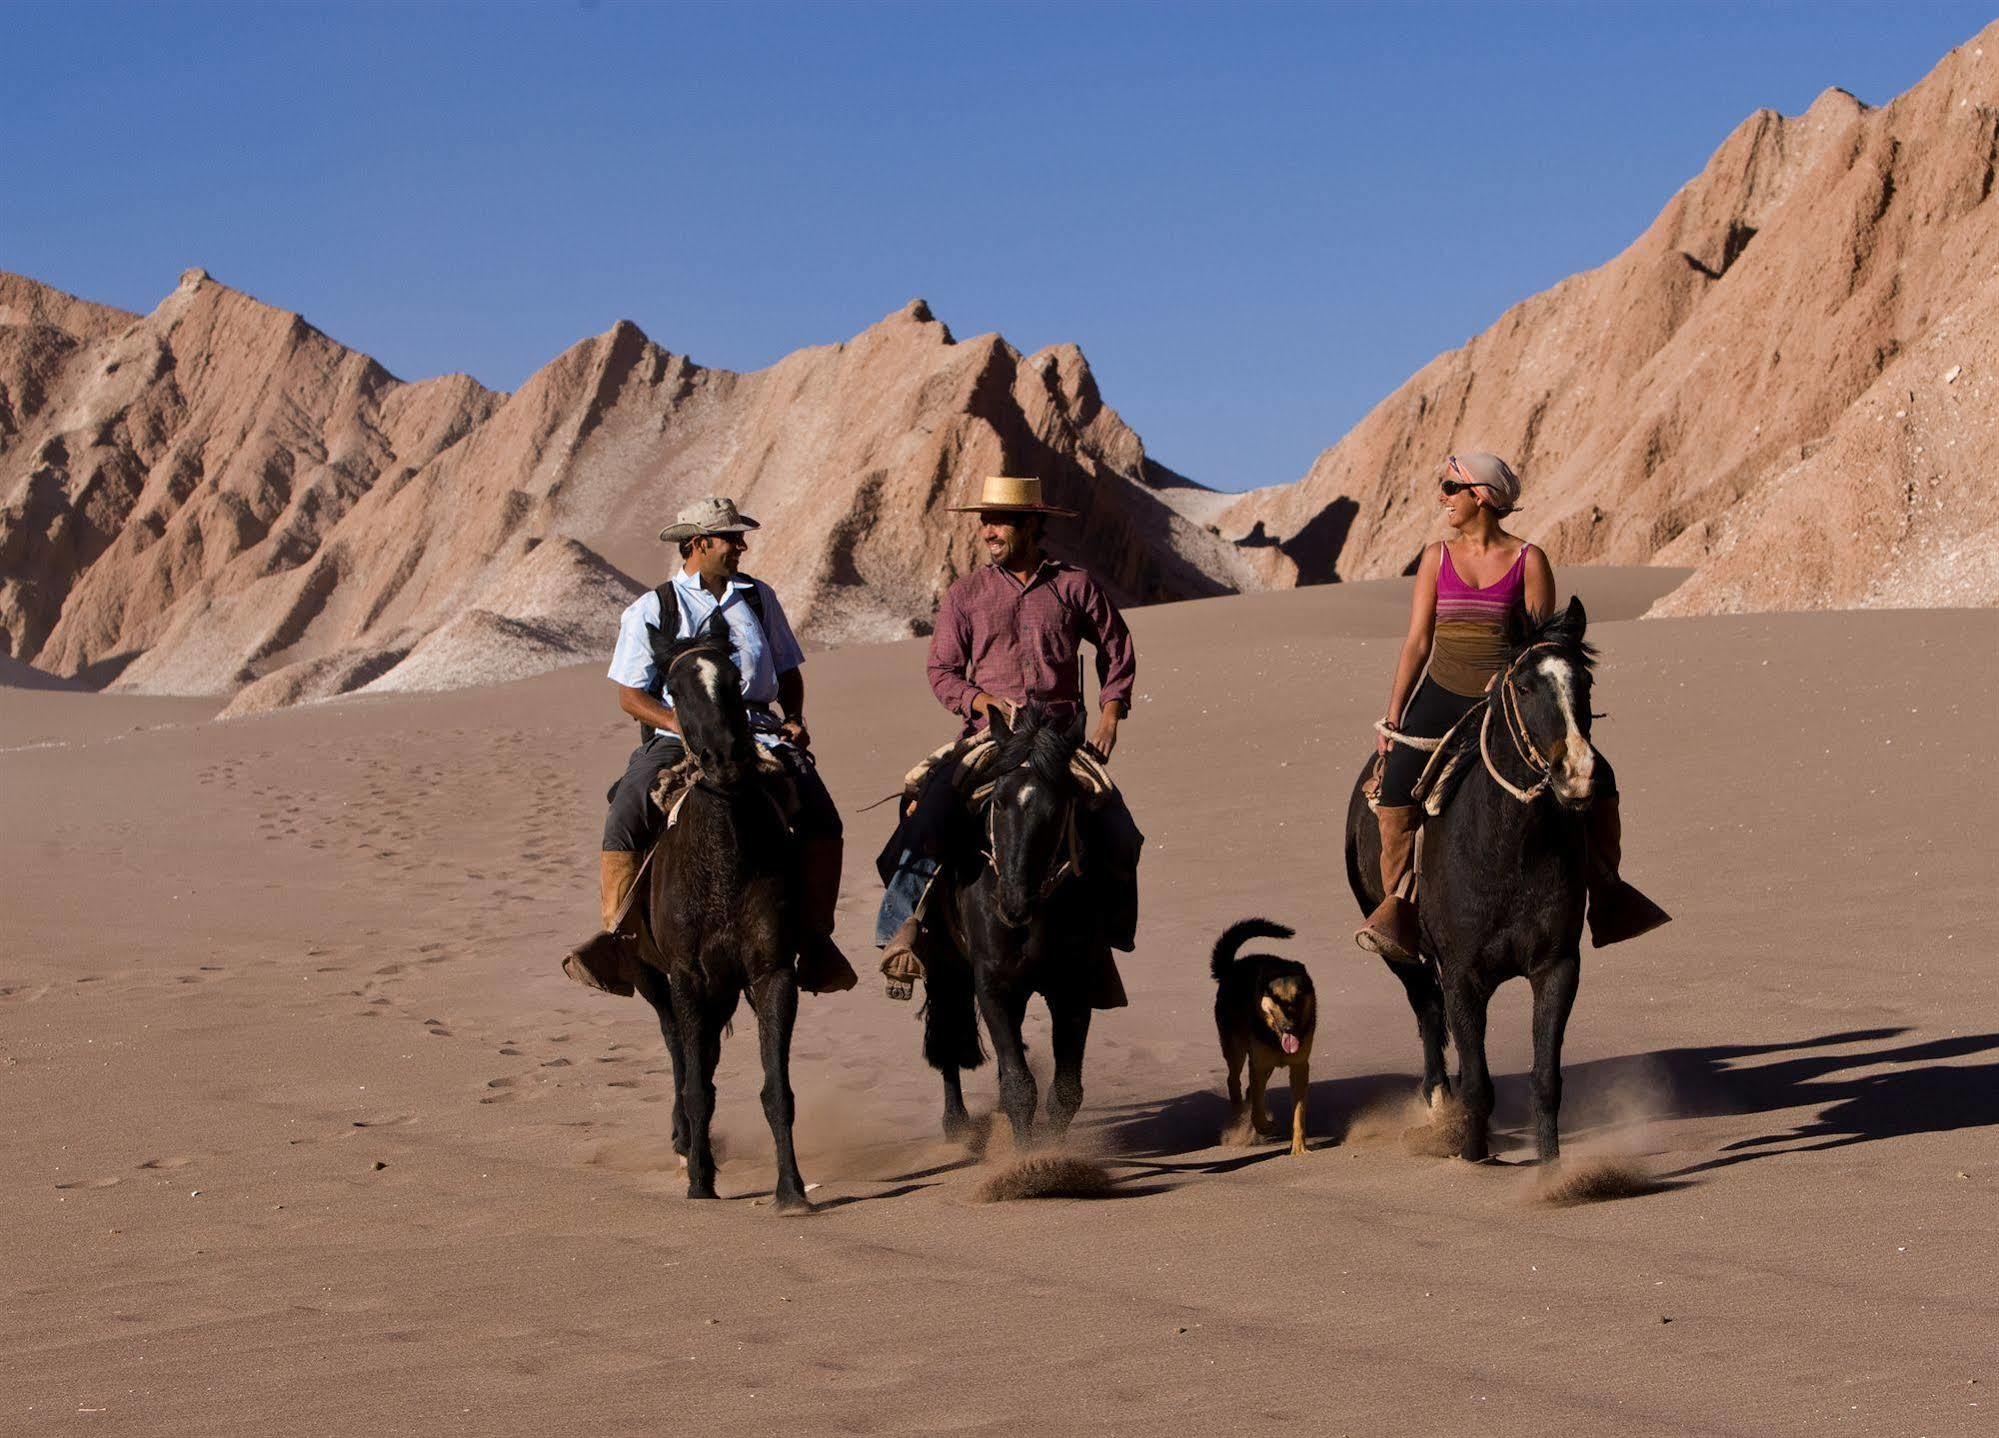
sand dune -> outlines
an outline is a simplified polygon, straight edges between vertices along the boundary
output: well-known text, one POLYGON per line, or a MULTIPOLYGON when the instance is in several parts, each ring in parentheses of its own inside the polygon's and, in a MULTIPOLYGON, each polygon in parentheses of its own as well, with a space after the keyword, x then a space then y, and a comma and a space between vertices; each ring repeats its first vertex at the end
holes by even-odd
MULTIPOLYGON (((1999 1035, 1991 765, 1999 615, 1910 611, 1601 623, 1600 736, 1627 790, 1629 868, 1679 919, 1640 943, 1589 955, 1568 1049, 1566 1130, 1576 1164, 1634 1165, 1658 1191, 1567 1208, 1543 1202, 1536 1170, 1416 1157, 1402 1140, 1417 1048, 1399 986, 1346 938, 1355 919, 1337 861, 1339 814, 1385 684, 1405 596, 1390 581, 1156 607, 1137 612, 1140 694, 1115 765, 1149 838, 1140 951, 1125 965, 1133 1003, 1094 1028, 1080 1138, 1115 1180, 1106 1199, 982 1204, 990 1172, 941 1142, 912 1012, 863 990, 804 1004, 795 1057, 802 1161, 821 1211, 789 1221, 756 1204, 771 1178, 748 1020, 723 1050, 721 1204, 686 1203, 667 1146, 665 1052, 644 1008, 567 984, 553 957, 589 924, 601 795, 632 739, 595 665, 459 693, 368 696, 214 724, 215 702, 0 689, 1 858, 9 875, 0 1012, 9 1115, 1 1175, 7 1427, 136 1433, 684 1431, 1191 1431, 1256 1422, 1321 1432, 1970 1433, 1989 1426, 1999 1035), (1312 1097, 1313 1153, 1227 1148, 1204 954, 1221 925, 1255 912, 1296 925, 1325 1009, 1312 1097)), ((861 855, 886 822, 857 812, 949 727, 922 689, 920 644, 815 653, 807 668, 823 760, 861 855)), ((1494 1005, 1502 1154, 1524 1158, 1525 990, 1494 1005)), ((1637 615, 1658 596, 1656 575, 1564 573, 1601 614, 1637 615)), ((842 901, 841 938, 860 950, 877 889, 857 862, 842 901)), ((990 1068, 968 1085, 976 1109, 992 1105, 990 1068)))

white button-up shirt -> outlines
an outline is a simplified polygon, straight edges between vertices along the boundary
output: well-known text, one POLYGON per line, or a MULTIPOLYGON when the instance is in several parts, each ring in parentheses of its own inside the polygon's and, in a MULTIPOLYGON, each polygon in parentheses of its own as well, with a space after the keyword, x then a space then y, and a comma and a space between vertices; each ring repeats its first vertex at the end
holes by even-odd
MULTIPOLYGON (((744 699, 753 706, 776 702, 779 676, 801 666, 805 659, 774 590, 756 579, 733 579, 719 601, 693 576, 681 571, 666 588, 678 607, 673 633, 678 639, 692 635, 719 609, 730 627, 734 661, 741 675, 744 699), (764 621, 761 627, 747 597, 753 584, 760 589, 764 621)), ((646 626, 663 628, 659 595, 649 590, 624 609, 608 677, 622 685, 651 692, 659 680, 646 626)), ((753 728, 775 731, 781 720, 752 708, 749 718, 753 728)), ((660 702, 671 709, 672 697, 661 692, 660 702)))

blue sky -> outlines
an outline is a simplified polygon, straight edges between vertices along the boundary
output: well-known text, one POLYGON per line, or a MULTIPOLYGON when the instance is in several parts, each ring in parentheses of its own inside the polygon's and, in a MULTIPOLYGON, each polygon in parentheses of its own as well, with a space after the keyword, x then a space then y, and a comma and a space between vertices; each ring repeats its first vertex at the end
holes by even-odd
POLYGON ((6 10, 9 79, 0 89, 0 265, 103 302, 149 310, 189 264, 289 309, 410 379, 458 369, 507 389, 576 340, 630 317, 660 343, 708 365, 755 369, 800 346, 844 339, 919 294, 962 336, 997 329, 1023 349, 1074 340, 1157 459, 1226 489, 1289 480, 1415 368, 1487 326, 1509 304, 1620 251, 1742 118, 1763 104, 1795 114, 1830 84, 1883 104, 1993 16, 1960 4, 1254 6, 1067 4, 695 5, 22 5, 6 10))

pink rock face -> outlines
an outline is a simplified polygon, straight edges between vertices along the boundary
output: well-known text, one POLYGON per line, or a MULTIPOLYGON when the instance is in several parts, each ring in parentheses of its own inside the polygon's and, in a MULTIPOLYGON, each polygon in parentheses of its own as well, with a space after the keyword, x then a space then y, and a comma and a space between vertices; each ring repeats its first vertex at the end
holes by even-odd
POLYGON ((1991 199, 1999 153, 1999 24, 1946 56, 1918 86, 1880 110, 1831 89, 1795 119, 1762 110, 1742 123, 1624 254, 1517 305, 1466 346, 1432 360, 1323 455, 1299 484, 1242 496, 1220 518, 1224 535, 1257 537, 1261 580, 1270 585, 1396 575, 1441 534, 1434 483, 1445 455, 1478 447, 1509 456, 1526 481, 1516 528, 1565 563, 1659 563, 1697 570, 1652 612, 1675 614, 1861 606, 1990 605, 1999 599, 1992 465, 1999 404, 1999 206, 1991 199))
POLYGON ((799 631, 823 644, 925 633, 942 589, 977 561, 968 520, 945 511, 986 473, 1034 473, 1081 518, 1055 527, 1053 548, 1097 571, 1125 604, 1400 573, 1436 537, 1435 466, 1454 449, 1487 448, 1509 456, 1527 481, 1517 527, 1563 563, 1657 563, 1695 571, 1653 613, 1999 603, 1999 512, 1991 503, 1999 430, 1999 25, 1990 27, 1883 110, 1831 89, 1795 119, 1764 110, 1746 120, 1623 255, 1513 308, 1482 336, 1422 368, 1292 485, 1228 497, 1152 462, 1071 345, 1024 356, 995 334, 959 341, 918 300, 845 343, 802 350, 752 375, 703 368, 624 323, 570 348, 508 396, 456 375, 408 384, 306 324, 193 270, 144 318, 0 273, 0 654, 54 675, 160 694, 233 694, 239 712, 352 691, 489 682, 607 653, 619 605, 676 562, 654 537, 661 522, 700 494, 731 494, 760 522, 745 568, 776 584, 799 631))

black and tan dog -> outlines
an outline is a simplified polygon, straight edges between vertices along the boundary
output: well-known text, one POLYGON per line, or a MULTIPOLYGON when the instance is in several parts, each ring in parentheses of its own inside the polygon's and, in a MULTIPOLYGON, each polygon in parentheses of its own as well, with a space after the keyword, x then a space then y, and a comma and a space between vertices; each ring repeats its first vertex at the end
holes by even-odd
POLYGON ((1265 1091, 1272 1069, 1288 1068, 1293 1102, 1291 1154, 1304 1154, 1309 1063, 1317 1019, 1315 990, 1309 972, 1298 962, 1262 954, 1236 957, 1243 944, 1255 938, 1293 938, 1291 928, 1263 919, 1248 919, 1230 926, 1215 943, 1210 968, 1218 987, 1214 1014, 1227 1071, 1233 1123, 1240 1123, 1246 1108, 1257 1133, 1272 1137, 1277 1130, 1266 1112, 1265 1091), (1250 1080, 1246 1103, 1239 1075, 1246 1058, 1250 1080))

